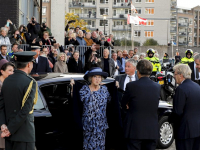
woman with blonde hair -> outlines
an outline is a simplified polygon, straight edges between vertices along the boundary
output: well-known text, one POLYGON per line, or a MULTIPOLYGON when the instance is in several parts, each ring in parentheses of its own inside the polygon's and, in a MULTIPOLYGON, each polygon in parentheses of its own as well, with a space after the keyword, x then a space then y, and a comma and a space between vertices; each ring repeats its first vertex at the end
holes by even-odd
POLYGON ((66 63, 67 59, 67 57, 65 53, 61 53, 58 55, 57 62, 55 64, 54 68, 54 72, 61 73, 68 73, 68 67, 66 63))

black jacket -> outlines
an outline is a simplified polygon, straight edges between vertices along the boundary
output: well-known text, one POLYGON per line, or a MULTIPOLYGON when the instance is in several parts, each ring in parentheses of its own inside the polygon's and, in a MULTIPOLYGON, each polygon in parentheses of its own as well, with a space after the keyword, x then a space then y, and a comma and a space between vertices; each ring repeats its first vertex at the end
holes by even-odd
POLYGON ((192 81, 197 82, 199 81, 195 80, 195 75, 194 66, 194 62, 192 62, 188 64, 191 70, 192 70, 191 79, 192 81))
MULTIPOLYGON (((9 61, 10 61, 10 56, 6 55, 6 60, 9 61)), ((0 53, 0 60, 4 59, 0 53)))
POLYGON ((45 73, 52 72, 51 68, 49 67, 49 63, 47 58, 40 56, 38 58, 38 63, 33 63, 33 68, 31 72, 32 74, 37 73, 45 73))
POLYGON ((67 63, 68 67, 68 72, 71 73, 83 73, 82 61, 80 60, 78 60, 78 63, 76 62, 74 58, 69 58, 68 65, 67 63))
POLYGON ((33 104, 35 96, 36 88, 36 81, 34 80, 29 76, 24 72, 19 70, 16 70, 14 74, 6 78, 3 84, 0 99, 0 127, 2 124, 6 124, 11 134, 11 136, 7 138, 8 140, 22 142, 35 142, 35 138, 34 119, 34 114, 28 114, 31 112, 33 108, 33 104), (23 107, 22 106, 22 101, 25 94, 26 93, 30 83, 33 80, 33 84, 29 95, 23 107))
POLYGON ((65 37, 65 45, 70 45, 71 44, 75 45, 79 45, 79 42, 76 40, 72 39, 69 41, 68 42, 68 37, 65 37))
POLYGON ((133 82, 131 82, 126 85, 126 89, 122 99, 121 105, 124 110, 126 109, 126 105, 128 104, 129 108, 126 115, 124 122, 124 134, 125 138, 134 139, 158 139, 159 137, 158 116, 157 112, 159 103, 160 94, 161 86, 158 84, 154 82, 147 77, 143 77, 138 80, 133 82))
POLYGON ((178 86, 175 92, 175 95, 173 99, 173 113, 174 131, 175 139, 188 139, 195 138, 200 136, 200 90, 200 86, 189 79, 187 79, 183 81, 183 83, 178 86))
POLYGON ((41 24, 37 23, 34 25, 33 25, 29 23, 27 26, 28 30, 28 33, 32 34, 31 35, 31 41, 32 41, 39 36, 40 29, 40 25, 41 24))

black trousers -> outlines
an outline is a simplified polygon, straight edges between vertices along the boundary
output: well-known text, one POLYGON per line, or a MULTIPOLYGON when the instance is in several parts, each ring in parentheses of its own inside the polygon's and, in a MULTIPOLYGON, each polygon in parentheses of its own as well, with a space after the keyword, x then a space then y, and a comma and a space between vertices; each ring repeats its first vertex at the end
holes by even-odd
POLYGON ((141 138, 141 140, 135 139, 127 139, 126 142, 126 146, 127 150, 154 150, 156 149, 157 141, 158 140, 150 140, 146 139, 142 140, 141 138))
POLYGON ((175 140, 176 150, 200 150, 200 137, 196 137, 198 138, 186 139, 177 139, 175 140))
POLYGON ((34 143, 19 142, 7 140, 5 140, 5 150, 35 150, 35 143, 33 142, 34 143))

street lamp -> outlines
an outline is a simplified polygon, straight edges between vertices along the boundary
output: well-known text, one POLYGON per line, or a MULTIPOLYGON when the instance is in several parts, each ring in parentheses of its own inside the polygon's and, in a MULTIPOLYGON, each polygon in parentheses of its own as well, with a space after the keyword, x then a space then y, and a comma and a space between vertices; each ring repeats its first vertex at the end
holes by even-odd
POLYGON ((81 6, 81 17, 83 17, 83 8, 81 6))
POLYGON ((106 18, 106 14, 103 14, 104 27, 104 36, 105 34, 105 26, 106 18))

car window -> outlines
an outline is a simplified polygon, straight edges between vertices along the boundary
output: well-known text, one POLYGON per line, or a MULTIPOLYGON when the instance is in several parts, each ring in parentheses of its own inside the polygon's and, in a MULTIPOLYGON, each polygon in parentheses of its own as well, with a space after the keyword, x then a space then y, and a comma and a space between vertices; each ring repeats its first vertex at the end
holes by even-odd
POLYGON ((34 109, 39 110, 43 109, 44 107, 44 106, 40 93, 38 91, 38 100, 35 106, 34 105, 34 109))

